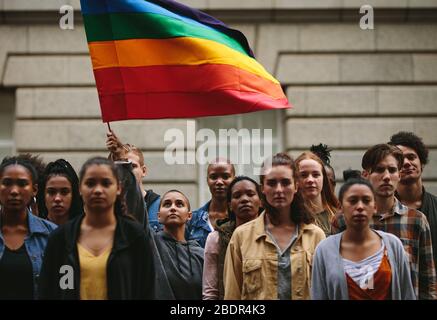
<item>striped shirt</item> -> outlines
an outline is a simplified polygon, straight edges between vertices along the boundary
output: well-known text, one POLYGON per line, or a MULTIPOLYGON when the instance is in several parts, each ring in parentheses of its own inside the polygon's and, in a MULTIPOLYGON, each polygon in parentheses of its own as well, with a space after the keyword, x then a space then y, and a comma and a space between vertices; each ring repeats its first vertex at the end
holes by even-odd
POLYGON ((378 271, 380 265, 383 258, 385 247, 383 242, 381 248, 377 252, 370 256, 360 261, 356 262, 343 258, 343 262, 344 268, 345 273, 349 275, 360 288, 364 290, 367 289, 373 289, 373 278, 374 274, 378 271))
MULTIPOLYGON (((370 228, 390 233, 398 237, 402 242, 409 257, 412 282, 417 298, 423 300, 437 300, 437 280, 433 257, 433 251, 431 239, 430 227, 425 215, 421 212, 407 207, 395 198, 395 203, 393 208, 390 213, 382 214, 377 213, 370 222, 370 228)), ((339 233, 347 227, 342 213, 337 214, 332 223, 332 233, 339 233)))

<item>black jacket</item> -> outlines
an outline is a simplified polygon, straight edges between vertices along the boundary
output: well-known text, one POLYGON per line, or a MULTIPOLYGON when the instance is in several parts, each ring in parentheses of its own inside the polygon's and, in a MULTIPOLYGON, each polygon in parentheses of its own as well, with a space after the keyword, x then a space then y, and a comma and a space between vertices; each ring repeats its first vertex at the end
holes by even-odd
POLYGON ((145 212, 147 212, 140 188, 137 183, 136 179, 132 171, 132 164, 129 162, 118 162, 118 168, 123 192, 126 203, 128 213, 134 217, 143 226, 145 219, 145 212))
MULTIPOLYGON (((129 218, 117 216, 117 223, 114 236, 114 241, 107 265, 107 281, 108 299, 113 300, 136 299, 154 299, 154 268, 152 244, 150 240, 150 234, 146 234, 141 225, 129 218)), ((39 281, 39 298, 44 299, 57 299, 68 300, 80 299, 80 267, 77 248, 77 242, 79 235, 81 222, 84 214, 67 223, 54 231, 48 240, 39 281), (74 289, 60 289, 60 280, 65 275, 60 273, 60 269, 64 264, 73 267, 74 281, 74 289)))
POLYGON ((422 206, 418 210, 424 213, 428 220, 430 226, 432 242, 434 261, 437 267, 437 197, 425 191, 423 187, 422 206))

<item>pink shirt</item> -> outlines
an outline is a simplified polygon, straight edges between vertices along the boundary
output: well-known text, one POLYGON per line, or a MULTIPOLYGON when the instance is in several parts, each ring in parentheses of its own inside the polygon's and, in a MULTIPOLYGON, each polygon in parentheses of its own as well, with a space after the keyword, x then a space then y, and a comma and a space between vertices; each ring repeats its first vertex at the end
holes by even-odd
POLYGON ((208 234, 205 246, 204 253, 204 258, 203 279, 202 283, 203 291, 202 289, 203 300, 219 300, 218 268, 219 241, 219 234, 216 230, 208 234))

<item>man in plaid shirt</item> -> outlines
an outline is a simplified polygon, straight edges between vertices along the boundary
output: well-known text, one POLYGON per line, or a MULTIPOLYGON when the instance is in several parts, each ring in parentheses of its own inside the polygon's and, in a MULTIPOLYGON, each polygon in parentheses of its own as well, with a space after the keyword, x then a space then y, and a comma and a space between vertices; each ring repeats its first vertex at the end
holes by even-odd
MULTIPOLYGON (((412 281, 418 299, 431 300, 437 299, 437 282, 433 256, 430 228, 427 219, 423 213, 415 209, 408 208, 395 198, 395 192, 400 179, 400 172, 403 162, 403 155, 401 150, 394 146, 386 144, 378 144, 367 150, 362 159, 363 177, 369 180, 375 190, 377 211, 370 224, 371 228, 391 233, 400 238, 409 257, 412 281)), ((345 226, 343 215, 339 212, 333 222, 333 232, 344 230, 345 226)))
POLYGON ((391 136, 389 144, 397 146, 403 152, 404 160, 402 168, 400 172, 400 182, 397 188, 396 198, 408 207, 417 209, 425 214, 430 225, 434 257, 434 263, 437 267, 437 197, 425 190, 422 179, 424 169, 428 162, 428 157, 429 151, 421 138, 412 132, 401 131, 391 136))

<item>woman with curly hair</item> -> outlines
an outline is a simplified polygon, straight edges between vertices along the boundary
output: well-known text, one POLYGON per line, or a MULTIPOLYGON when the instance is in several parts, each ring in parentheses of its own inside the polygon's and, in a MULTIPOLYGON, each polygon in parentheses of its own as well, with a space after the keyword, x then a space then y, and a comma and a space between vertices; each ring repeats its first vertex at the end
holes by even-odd
POLYGON ((205 256, 203 278, 203 300, 223 300, 224 296, 223 276, 224 262, 227 248, 231 237, 236 228, 258 217, 261 209, 261 193, 259 184, 248 176, 238 176, 231 182, 227 191, 228 214, 228 218, 217 221, 217 226, 216 230, 209 234, 205 246, 205 256))

